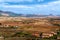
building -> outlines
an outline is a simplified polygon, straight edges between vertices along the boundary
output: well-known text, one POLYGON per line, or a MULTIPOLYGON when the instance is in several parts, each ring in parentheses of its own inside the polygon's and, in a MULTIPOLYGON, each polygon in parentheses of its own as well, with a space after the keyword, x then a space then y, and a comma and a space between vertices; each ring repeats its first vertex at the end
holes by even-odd
POLYGON ((48 38, 53 36, 53 33, 45 32, 42 34, 42 38, 48 38))

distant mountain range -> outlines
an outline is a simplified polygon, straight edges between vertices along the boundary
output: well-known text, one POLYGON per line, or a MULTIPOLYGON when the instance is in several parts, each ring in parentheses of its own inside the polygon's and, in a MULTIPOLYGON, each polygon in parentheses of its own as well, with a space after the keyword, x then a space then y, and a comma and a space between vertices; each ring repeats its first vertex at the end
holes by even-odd
MULTIPOLYGON (((16 16, 25 17, 42 17, 53 16, 52 14, 48 15, 43 15, 31 14, 21 14, 23 13, 18 14, 13 12, 5 11, 1 11, 0 9, 0 16, 7 16, 18 17, 16 16)), ((59 15, 58 14, 58 16, 59 16, 59 15)))
POLYGON ((17 14, 13 12, 5 11, 1 11, 0 9, 0 16, 14 16, 12 17, 17 16, 22 16, 22 14, 17 14))

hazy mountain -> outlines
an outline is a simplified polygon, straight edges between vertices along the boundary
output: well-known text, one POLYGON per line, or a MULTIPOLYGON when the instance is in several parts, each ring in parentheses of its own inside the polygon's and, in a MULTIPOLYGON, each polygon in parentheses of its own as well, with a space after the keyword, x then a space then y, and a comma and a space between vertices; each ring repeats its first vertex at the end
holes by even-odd
POLYGON ((6 11, 1 11, 0 9, 0 16, 14 16, 12 17, 17 16, 22 16, 22 14, 17 14, 12 12, 6 11))
POLYGON ((44 17, 51 16, 55 16, 51 14, 49 15, 43 15, 31 14, 21 14, 23 13, 18 14, 13 12, 5 11, 1 11, 0 9, 0 16, 10 16, 14 17, 18 16, 27 17, 44 17))

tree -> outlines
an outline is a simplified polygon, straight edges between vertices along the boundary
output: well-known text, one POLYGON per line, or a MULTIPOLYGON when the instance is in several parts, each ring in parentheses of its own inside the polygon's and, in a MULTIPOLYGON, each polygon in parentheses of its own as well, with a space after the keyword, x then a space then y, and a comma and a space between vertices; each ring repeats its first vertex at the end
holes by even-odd
POLYGON ((0 23, 1 26, 3 24, 1 23, 0 23))

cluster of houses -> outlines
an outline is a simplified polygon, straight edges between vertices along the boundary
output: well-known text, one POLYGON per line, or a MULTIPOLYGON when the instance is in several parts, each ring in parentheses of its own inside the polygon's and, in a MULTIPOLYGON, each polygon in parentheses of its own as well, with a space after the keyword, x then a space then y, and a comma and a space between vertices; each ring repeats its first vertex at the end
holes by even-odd
POLYGON ((32 35, 43 38, 49 38, 55 35, 57 35, 57 32, 44 32, 38 33, 40 32, 34 32, 32 35))

